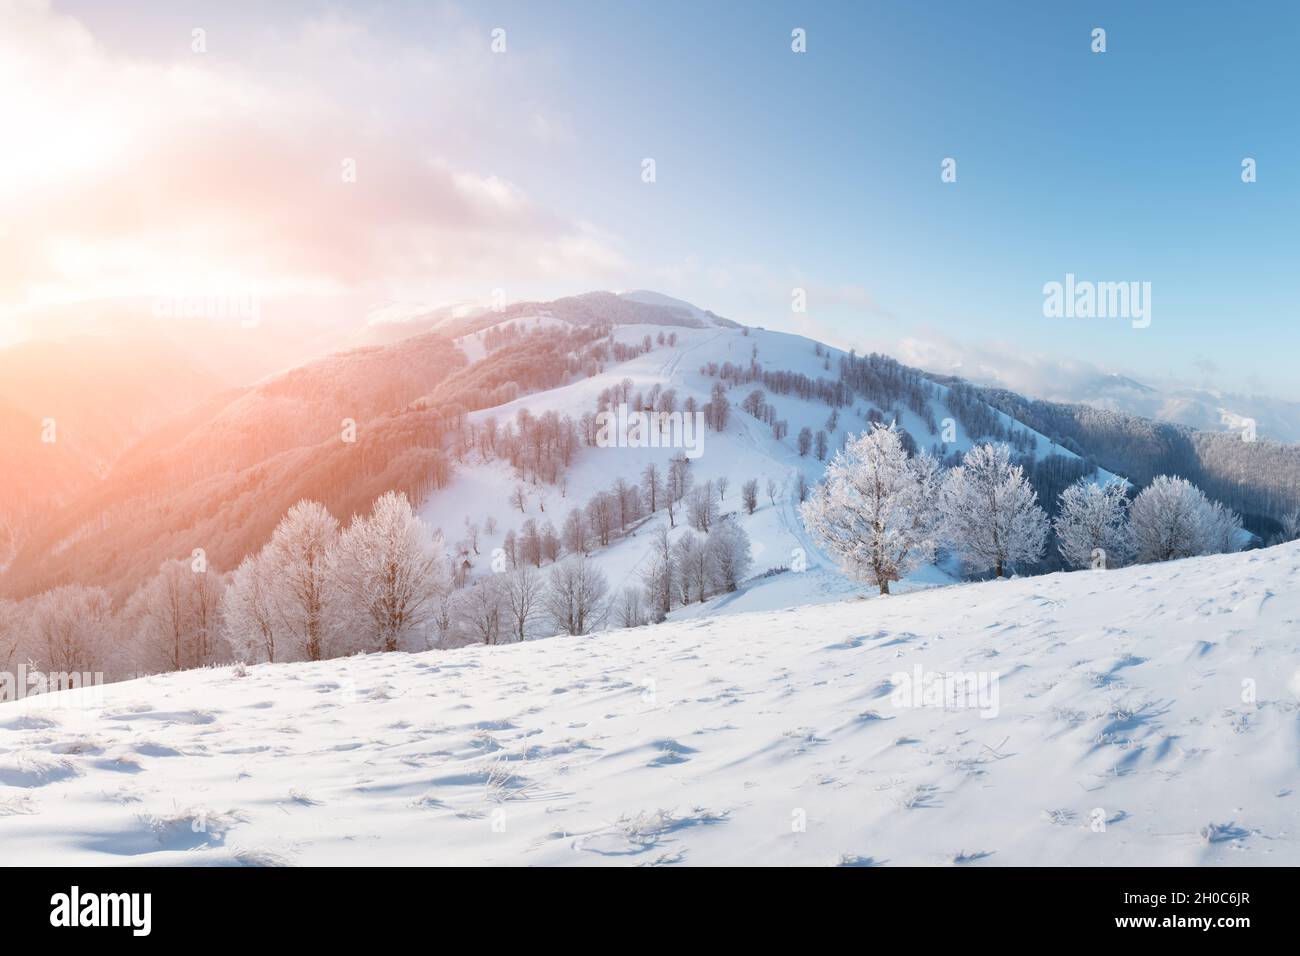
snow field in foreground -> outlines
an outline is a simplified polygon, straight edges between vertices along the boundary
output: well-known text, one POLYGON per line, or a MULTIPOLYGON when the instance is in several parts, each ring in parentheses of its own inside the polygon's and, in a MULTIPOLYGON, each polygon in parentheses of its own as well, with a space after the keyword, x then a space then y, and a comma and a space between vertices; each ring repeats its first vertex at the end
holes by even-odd
POLYGON ((0 835, 7 864, 840 864, 1299 864, 1300 832, 1300 545, 1116 570, 936 588, 893 597, 675 622, 656 627, 459 650, 189 672, 110 685, 90 707, 60 706, 60 695, 0 705, 0 835), (995 708, 900 707, 900 677, 958 672, 997 677, 995 708))

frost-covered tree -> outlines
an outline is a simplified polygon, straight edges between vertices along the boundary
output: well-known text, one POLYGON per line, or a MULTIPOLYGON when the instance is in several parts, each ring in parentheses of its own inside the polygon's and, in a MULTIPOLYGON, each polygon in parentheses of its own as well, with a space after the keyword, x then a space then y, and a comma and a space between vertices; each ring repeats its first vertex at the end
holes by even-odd
MULTIPOLYGON (((642 474, 642 490, 643 498, 650 513, 656 512, 661 505, 665 491, 664 486, 664 479, 657 465, 651 461, 644 468, 642 474)), ((665 396, 669 394, 665 392, 665 396)))
POLYGON ((1280 521, 1281 529, 1279 537, 1280 544, 1300 539, 1300 507, 1285 513, 1280 521))
POLYGON ((225 576, 213 570, 208 571, 205 560, 202 571, 197 571, 191 561, 191 611, 193 618, 196 662, 200 666, 229 660, 229 649, 224 640, 224 624, 221 617, 221 609, 227 584, 225 576))
POLYGON ((327 556, 338 536, 338 522, 320 503, 304 500, 294 505, 276 527, 268 547, 267 554, 275 587, 275 604, 296 645, 297 656, 310 660, 321 660, 325 635, 325 610, 328 597, 327 556))
POLYGON ((676 506, 685 499, 691 487, 693 480, 693 475, 690 469, 690 460, 683 455, 678 455, 671 459, 664 491, 664 502, 668 510, 670 526, 675 526, 676 506))
POLYGON ((270 576, 270 562, 263 551, 246 557, 234 572, 223 596, 222 611, 227 643, 235 660, 247 663, 277 661, 277 645, 284 637, 284 628, 274 603, 274 583, 270 576))
POLYGON ((735 591, 752 566, 750 540, 744 530, 733 520, 716 522, 708 534, 706 547, 714 580, 718 588, 727 592, 735 591))
POLYGON ((535 520, 530 518, 524 522, 520 532, 518 543, 518 556, 520 564, 531 564, 535 567, 540 567, 542 560, 542 537, 535 520))
POLYGON ((642 500, 641 493, 636 484, 630 483, 621 477, 615 481, 612 491, 618 508, 620 531, 625 531, 629 524, 639 519, 642 513, 642 500))
POLYGON ((704 539, 689 530, 685 530, 673 544, 673 559, 680 602, 685 605, 694 600, 701 602, 707 598, 713 582, 712 564, 704 539))
POLYGON ((624 628, 638 627, 645 623, 644 602, 644 593, 641 588, 630 586, 623 589, 614 609, 615 620, 618 626, 624 628))
POLYGON ((487 645, 497 645, 500 641, 504 611, 504 602, 499 581, 496 576, 486 576, 477 581, 463 593, 456 603, 456 608, 465 630, 472 639, 487 645))
POLYGON ((800 509, 805 525, 817 540, 831 552, 848 575, 879 588, 881 594, 889 594, 889 585, 934 558, 937 535, 937 467, 928 454, 909 458, 895 427, 876 424, 868 431, 848 440, 844 448, 836 452, 826 470, 825 479, 800 509))
POLYGON ((758 502, 758 483, 757 479, 750 479, 743 484, 742 489, 742 502, 745 509, 748 514, 753 514, 757 508, 758 502))
POLYGON ((544 589, 541 574, 534 568, 528 565, 521 566, 500 576, 500 593, 515 639, 520 642, 526 639, 527 628, 539 611, 544 589))
POLYGON ((590 529, 601 546, 605 546, 609 544, 614 531, 617 518, 617 507, 612 495, 607 492, 600 491, 587 504, 586 512, 590 529))
POLYGON ((1130 508, 1130 521, 1137 561, 1144 563, 1173 560, 1234 549, 1234 539, 1241 526, 1237 517, 1221 505, 1210 501, 1204 494, 1187 480, 1176 476, 1159 475, 1135 498, 1130 508))
POLYGON ((1066 488, 1059 496, 1059 509, 1053 525, 1057 538, 1058 549, 1068 565, 1076 568, 1095 567, 1099 559, 1102 567, 1117 567, 1127 563, 1132 554, 1132 538, 1128 524, 1128 501, 1125 481, 1113 479, 1101 484, 1085 476, 1066 488))
POLYGON ((702 533, 707 534, 713 524, 717 521, 719 512, 719 503, 714 494, 713 482, 710 480, 692 490, 689 496, 688 505, 688 519, 692 528, 702 533))
MULTIPOLYGON (((432 637, 433 646, 439 648, 448 648, 456 645, 461 629, 462 622, 460 608, 465 595, 464 591, 454 587, 436 597, 431 617, 432 637)), ((447 571, 450 577, 450 563, 447 571)))
POLYGON ((586 553, 589 545, 589 530, 586 515, 581 509, 571 509, 565 520, 563 528, 563 540, 565 549, 572 554, 586 553))
POLYGON ((1229 553, 1239 550, 1239 537, 1243 530, 1240 516, 1222 503, 1212 501, 1210 511, 1207 516, 1206 527, 1208 553, 1229 553))
POLYGON ((31 648, 37 668, 48 673, 83 673, 103 670, 108 653, 112 623, 111 599, 104 589, 65 584, 44 593, 33 600, 30 609, 31 648))
POLYGON ((333 622, 346 633, 339 637, 344 649, 391 652, 401 649, 421 650, 430 646, 430 629, 438 595, 452 587, 444 545, 415 513, 404 493, 388 492, 375 501, 370 516, 357 516, 339 536, 327 558, 327 579, 334 597, 333 622))
POLYGON ((542 559, 553 563, 559 559, 562 549, 561 539, 553 524, 548 520, 544 524, 540 532, 540 541, 542 559))
POLYGON ((157 574, 140 585, 128 598, 123 613, 125 629, 132 637, 133 655, 140 668, 147 671, 178 670, 190 666, 187 649, 189 628, 187 601, 183 578, 188 572, 180 561, 162 563, 157 574))
POLYGON ((20 647, 24 642, 25 630, 19 602, 11 599, 0 598, 0 672, 8 671, 19 654, 20 647))
POLYGON ((573 555, 556 565, 549 574, 547 588, 543 598, 543 610, 553 625, 561 631, 571 635, 583 635, 598 629, 604 624, 607 611, 605 600, 608 584, 604 574, 584 555, 573 555))
POLYGON ((215 570, 198 570, 191 560, 171 560, 163 563, 156 574, 137 589, 128 600, 123 612, 126 633, 130 635, 137 666, 148 671, 163 671, 187 669, 212 663, 217 659, 213 639, 219 632, 219 612, 222 601, 222 584, 215 570))
POLYGON ((729 418, 730 412, 730 405, 725 393, 725 386, 720 382, 715 382, 711 390, 711 398, 704 409, 706 423, 716 431, 725 431, 729 418))
POLYGON ((1024 476, 1023 469, 1010 461, 1010 452, 1006 445, 983 444, 973 447, 963 458, 961 464, 951 469, 943 483, 940 499, 946 537, 969 564, 977 570, 992 569, 997 577, 1005 575, 1008 565, 1039 560, 1044 553, 1049 527, 1047 516, 1038 505, 1036 494, 1024 476))
POLYGON ((654 528, 652 549, 648 562, 641 575, 646 591, 650 616, 653 621, 662 621, 672 609, 675 572, 672 560, 672 554, 668 528, 660 523, 654 528))

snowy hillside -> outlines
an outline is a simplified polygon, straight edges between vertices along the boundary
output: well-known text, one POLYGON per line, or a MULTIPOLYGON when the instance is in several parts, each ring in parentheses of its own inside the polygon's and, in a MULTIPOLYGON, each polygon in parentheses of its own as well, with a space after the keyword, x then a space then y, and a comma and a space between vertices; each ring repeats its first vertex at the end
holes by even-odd
MULTIPOLYGON (((841 599, 855 589, 809 539, 797 514, 799 474, 812 486, 821 478, 825 464, 812 453, 800 456, 795 439, 802 428, 828 431, 830 455, 849 436, 869 428, 868 414, 881 411, 911 435, 918 446, 942 455, 967 451, 975 443, 943 399, 949 389, 937 384, 928 411, 933 422, 953 421, 948 442, 911 408, 882 409, 863 398, 838 411, 836 429, 826 429, 832 410, 825 402, 792 395, 767 395, 767 400, 790 428, 786 439, 776 440, 767 424, 739 408, 748 388, 732 390, 732 414, 725 431, 704 433, 702 452, 691 466, 695 486, 726 479, 729 485, 720 507, 749 534, 754 558, 751 583, 744 592, 713 603, 710 610, 755 610, 841 599), (751 516, 742 510, 741 485, 752 478, 759 482, 761 507, 751 516), (763 576, 802 561, 810 572, 792 581, 763 576), (769 479, 775 484, 775 498, 765 493, 769 479)), ((507 404, 472 412, 472 422, 510 422, 522 411, 535 418, 552 411, 575 419, 596 408, 599 394, 629 379, 632 393, 648 393, 655 387, 674 390, 679 407, 690 397, 703 406, 717 380, 701 370, 708 366, 757 364, 762 369, 833 380, 842 353, 798 335, 729 325, 671 328, 674 340, 563 386, 523 396, 507 404)), ((677 450, 665 448, 582 448, 560 484, 524 484, 529 500, 522 511, 510 501, 521 480, 513 468, 499 459, 483 461, 472 455, 459 462, 450 484, 424 502, 421 516, 451 542, 460 536, 467 519, 480 529, 475 573, 488 573, 491 552, 528 520, 560 526, 570 509, 580 508, 619 477, 636 486, 647 463, 656 461, 663 470, 677 450), (491 518, 496 533, 485 532, 491 518)), ((659 512, 594 556, 614 592, 638 584, 651 552, 651 530, 669 519, 659 512)), ((544 334, 569 322, 542 311, 517 320, 505 320, 454 340, 472 364, 485 358, 484 336, 515 321, 531 334, 544 334)), ((705 324, 713 314, 653 292, 624 293, 627 300, 677 310, 705 324)), ((999 412, 990 412, 1001 425, 1032 435, 1035 455, 1078 458, 999 412)), ((613 328, 613 340, 630 346, 662 334, 664 326, 626 323, 613 328)), ((929 567, 918 572, 903 587, 954 581, 948 569, 929 567)), ((685 523, 679 516, 673 535, 681 535, 685 523)), ((699 613, 689 608, 674 616, 699 613)))
POLYGON ((91 706, 73 707, 59 694, 0 706, 0 835, 8 864, 238 863, 687 864, 1300 864, 1300 769, 1296 761, 1300 687, 1300 545, 1127 569, 948 587, 898 596, 504 646, 187 672, 113 685, 91 706), (917 669, 997 675, 996 694, 962 710, 901 706, 902 678, 917 669))
POLYGON ((1249 427, 1261 438, 1290 443, 1300 441, 1300 403, 1259 395, 1251 395, 1157 380, 1153 386, 1121 375, 1100 375, 1079 382, 1063 382, 1060 387, 1038 390, 1039 397, 1082 403, 1098 408, 1118 411, 1145 418, 1173 423, 1208 432, 1224 431, 1241 433, 1249 427))

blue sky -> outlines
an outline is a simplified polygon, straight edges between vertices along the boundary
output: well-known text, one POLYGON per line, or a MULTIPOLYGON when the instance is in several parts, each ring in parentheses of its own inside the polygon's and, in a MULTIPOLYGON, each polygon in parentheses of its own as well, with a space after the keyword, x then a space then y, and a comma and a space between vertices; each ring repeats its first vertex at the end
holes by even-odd
POLYGON ((803 330, 844 344, 886 348, 907 337, 946 340, 957 350, 1012 348, 1146 377, 1169 377, 1300 400, 1290 368, 1300 340, 1288 278, 1295 270, 1300 154, 1294 99, 1300 83, 1297 4, 898 2, 878 3, 411 3, 347 4, 61 3, 114 58, 165 62, 189 55, 176 37, 205 25, 211 51, 203 66, 257 78, 276 90, 301 86, 353 110, 379 139, 473 175, 510 183, 539 213, 579 223, 560 244, 593 252, 591 258, 501 253, 499 265, 460 280, 448 264, 432 286, 390 277, 393 294, 470 298, 496 283, 518 299, 607 287, 653 287, 747 322, 803 330), (1120 319, 1044 319, 1042 286, 1069 273, 1099 281, 1150 281, 1153 323, 1139 330, 1120 319), (305 23, 344 24, 336 68, 301 54, 305 23), (493 56, 488 48, 493 27, 506 29, 507 54, 493 56), (941 183, 938 169, 945 156, 957 160, 957 183, 941 183), (807 315, 789 311, 793 287, 808 289, 807 315), (1258 182, 1241 183, 1242 158, 1257 160, 1258 182), (807 30, 807 53, 790 51, 790 30, 807 30), (1107 52, 1090 51, 1092 28, 1107 30, 1107 52), (656 183, 639 179, 645 156, 656 161, 656 183))

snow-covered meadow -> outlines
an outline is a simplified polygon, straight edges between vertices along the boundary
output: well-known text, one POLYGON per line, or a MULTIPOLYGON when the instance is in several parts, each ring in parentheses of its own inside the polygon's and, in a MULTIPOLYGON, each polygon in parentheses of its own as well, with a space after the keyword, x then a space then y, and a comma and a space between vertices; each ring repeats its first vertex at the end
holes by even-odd
POLYGON ((954 586, 820 606, 677 621, 654 627, 501 646, 184 672, 107 686, 92 706, 68 706, 56 695, 0 705, 0 843, 6 864, 680 864, 933 865, 1298 864, 1300 850, 1300 544, 1114 570, 954 586), (898 676, 927 673, 997 674, 996 698, 962 709, 902 706, 898 676))

